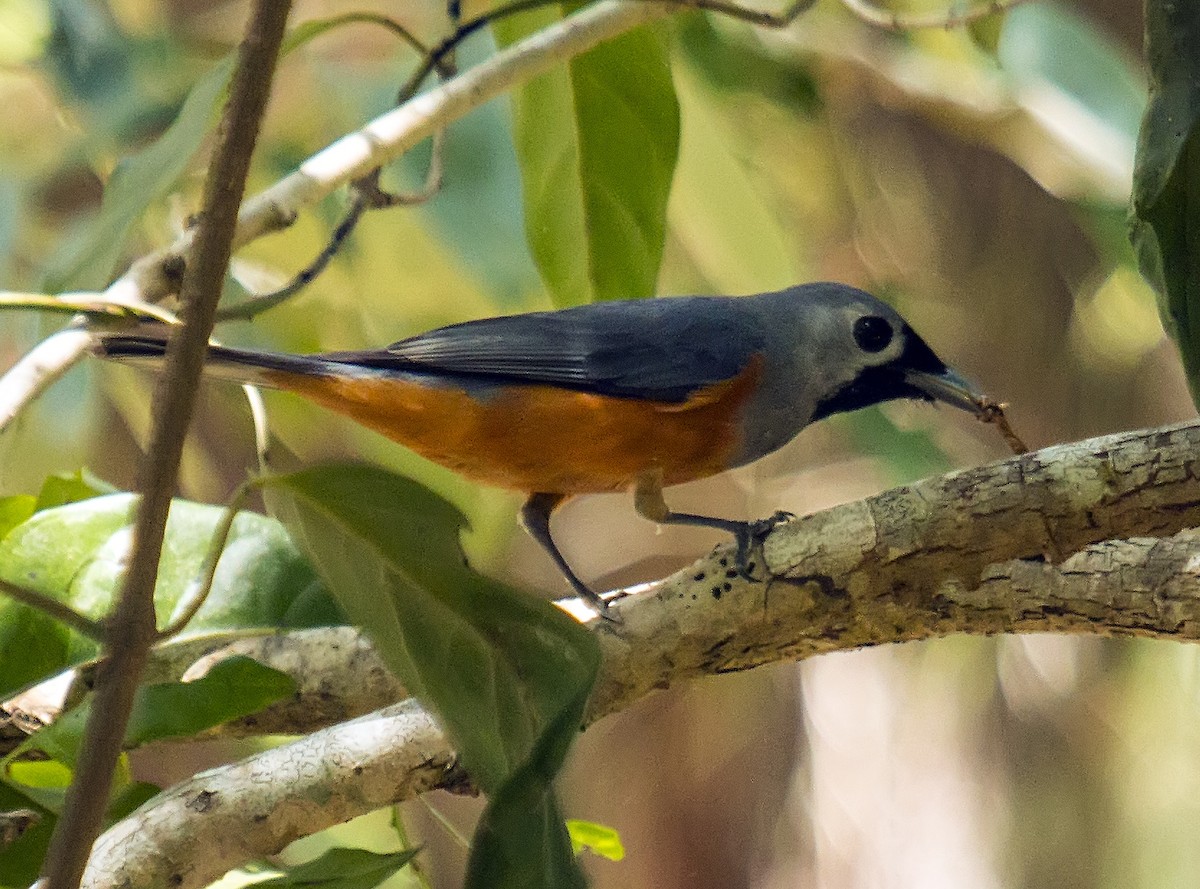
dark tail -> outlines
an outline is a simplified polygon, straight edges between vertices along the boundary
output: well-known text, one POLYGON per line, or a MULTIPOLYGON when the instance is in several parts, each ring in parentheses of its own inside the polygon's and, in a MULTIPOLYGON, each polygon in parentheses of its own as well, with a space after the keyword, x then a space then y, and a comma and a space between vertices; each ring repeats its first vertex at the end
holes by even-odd
MULTIPOLYGON (((309 374, 334 373, 337 369, 329 366, 331 362, 319 358, 239 349, 220 346, 210 346, 205 365, 206 374, 221 379, 270 387, 280 387, 280 383, 271 372, 309 374)), ((146 334, 101 334, 93 350, 99 357, 124 363, 158 369, 164 362, 167 341, 165 336, 146 334)))

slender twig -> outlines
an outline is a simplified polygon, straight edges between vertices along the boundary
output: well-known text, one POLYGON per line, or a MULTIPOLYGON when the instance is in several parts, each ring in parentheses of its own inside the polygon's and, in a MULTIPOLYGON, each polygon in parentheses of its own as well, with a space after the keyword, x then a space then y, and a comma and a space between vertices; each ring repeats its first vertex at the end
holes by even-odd
POLYGON ((280 305, 298 293, 319 275, 340 250, 345 241, 352 232, 366 209, 367 203, 364 197, 355 191, 342 221, 338 224, 326 245, 314 260, 285 285, 274 291, 254 295, 238 303, 220 308, 216 314, 217 324, 233 320, 251 320, 260 314, 280 305))
POLYGON ((45 889, 77 889, 107 806, 110 787, 140 677, 157 634, 153 596, 166 522, 215 312, 232 251, 232 244, 251 156, 266 105, 290 6, 289 0, 259 0, 254 5, 230 89, 204 191, 203 213, 195 232, 195 256, 186 269, 181 290, 184 323, 168 349, 166 371, 154 395, 154 431, 140 486, 143 492, 135 518, 133 551, 116 605, 106 623, 108 636, 76 771, 44 862, 41 883, 45 889))
POLYGON ((228 500, 220 522, 214 531, 199 576, 189 584, 176 608, 176 614, 168 624, 158 632, 156 642, 165 641, 179 634, 202 608, 212 588, 220 560, 231 532, 234 521, 256 483, 252 481, 247 481, 238 486, 228 500))
POLYGON ((105 632, 103 624, 92 619, 75 610, 64 602, 31 589, 0 579, 0 594, 36 609, 48 615, 97 642, 103 643, 105 639, 105 632))
MULTIPOLYGON (((444 130, 439 130, 433 137, 433 150, 425 183, 419 190, 411 193, 389 194, 379 187, 379 169, 353 184, 352 195, 344 216, 317 257, 282 287, 270 292, 258 294, 236 305, 218 310, 217 323, 233 320, 249 320, 290 300, 321 274, 340 250, 361 219, 365 209, 424 203, 439 191, 442 183, 443 167, 441 154, 444 130)), ((353 14, 345 17, 347 21, 364 21, 390 26, 423 56, 428 57, 430 50, 401 25, 386 17, 369 14, 353 14)), ((419 78, 411 77, 399 92, 396 104, 401 104, 415 94, 430 71, 425 71, 419 78)), ((439 62, 435 68, 444 81, 455 74, 453 60, 439 62)))

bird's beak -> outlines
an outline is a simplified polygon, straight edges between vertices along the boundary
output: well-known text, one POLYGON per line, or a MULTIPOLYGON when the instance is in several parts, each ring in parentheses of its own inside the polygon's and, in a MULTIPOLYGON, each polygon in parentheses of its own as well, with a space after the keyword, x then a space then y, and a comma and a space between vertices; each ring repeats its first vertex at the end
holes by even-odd
POLYGON ((911 370, 906 372, 905 377, 906 381, 933 400, 961 409, 979 416, 985 414, 985 406, 988 402, 988 398, 973 385, 953 371, 947 368, 940 374, 911 370))

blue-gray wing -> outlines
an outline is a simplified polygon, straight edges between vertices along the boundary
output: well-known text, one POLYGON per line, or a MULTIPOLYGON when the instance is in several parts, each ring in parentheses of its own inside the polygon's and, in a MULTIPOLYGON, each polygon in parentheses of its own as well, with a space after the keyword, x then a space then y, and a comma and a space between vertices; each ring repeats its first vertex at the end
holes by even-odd
POLYGON ((612 396, 681 402, 698 389, 736 377, 763 346, 763 332, 743 299, 713 297, 684 297, 590 304, 565 310, 484 319, 445 327, 405 339, 379 352, 341 354, 328 357, 370 366, 466 377, 488 381, 559 385, 612 396))

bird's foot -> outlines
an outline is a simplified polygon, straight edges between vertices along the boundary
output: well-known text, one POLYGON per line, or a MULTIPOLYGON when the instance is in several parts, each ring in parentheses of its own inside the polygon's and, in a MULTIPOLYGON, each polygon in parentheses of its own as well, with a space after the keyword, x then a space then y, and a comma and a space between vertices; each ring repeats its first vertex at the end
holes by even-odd
POLYGON ((601 619, 614 626, 619 626, 623 622, 620 616, 599 593, 598 593, 581 583, 577 585, 573 584, 580 597, 588 606, 594 610, 601 619))
POLYGON ((735 555, 735 568, 742 578, 754 582, 759 579, 754 576, 751 558, 756 550, 761 552, 764 541, 775 528, 796 518, 795 514, 785 511, 776 511, 772 516, 762 519, 743 523, 735 533, 737 547, 735 555))

